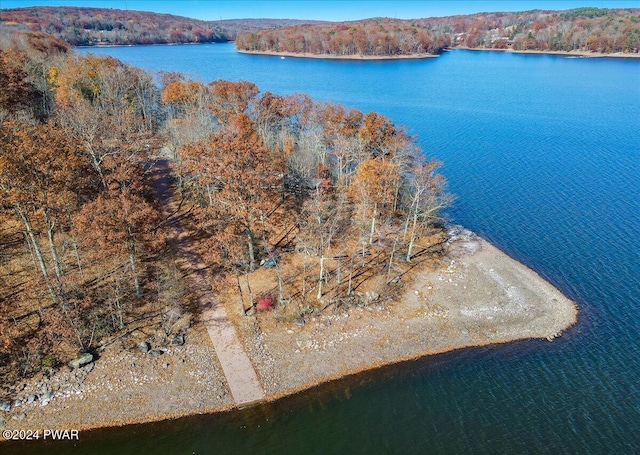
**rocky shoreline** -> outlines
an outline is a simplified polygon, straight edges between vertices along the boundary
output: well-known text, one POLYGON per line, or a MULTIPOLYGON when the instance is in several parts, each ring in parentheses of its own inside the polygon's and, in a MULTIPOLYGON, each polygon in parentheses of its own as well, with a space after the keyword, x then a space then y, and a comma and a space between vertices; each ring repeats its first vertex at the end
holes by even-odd
MULTIPOLYGON (((467 230, 451 230, 448 252, 439 268, 417 271, 395 302, 386 302, 372 294, 369 305, 339 309, 301 321, 273 323, 263 319, 237 316, 232 319, 245 350, 255 368, 269 401, 351 374, 406 360, 467 347, 509 342, 518 339, 538 338, 552 340, 577 321, 576 305, 534 272, 467 230)), ((185 344, 152 350, 115 343, 104 350, 97 361, 75 369, 64 367, 56 372, 44 373, 9 389, 9 399, 0 400, 0 427, 11 430, 39 429, 87 429, 161 420, 195 414, 210 413, 233 409, 235 405, 203 323, 197 322, 186 332, 185 344)))

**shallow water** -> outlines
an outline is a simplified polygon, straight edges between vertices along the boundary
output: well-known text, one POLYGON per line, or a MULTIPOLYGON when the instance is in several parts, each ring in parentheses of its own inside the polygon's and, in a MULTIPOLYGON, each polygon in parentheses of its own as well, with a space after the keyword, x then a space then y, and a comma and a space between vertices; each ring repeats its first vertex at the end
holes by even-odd
MULTIPOLYGON (((560 56, 524 55, 490 52, 452 51, 436 59, 397 61, 329 61, 236 54, 231 43, 193 46, 159 46, 94 49, 146 69, 180 71, 205 82, 218 78, 253 81, 263 90, 282 94, 305 92, 316 98, 383 113, 418 136, 425 153, 445 161, 443 170, 458 201, 448 214, 453 221, 471 228, 548 279, 580 306, 579 324, 554 343, 533 341, 448 353, 346 379, 276 403, 244 411, 84 433, 72 453, 216 453, 617 453, 640 453, 640 67, 640 61, 608 59, 568 59, 560 56)), ((67 453, 70 446, 62 444, 10 446, 10 452, 67 453)))

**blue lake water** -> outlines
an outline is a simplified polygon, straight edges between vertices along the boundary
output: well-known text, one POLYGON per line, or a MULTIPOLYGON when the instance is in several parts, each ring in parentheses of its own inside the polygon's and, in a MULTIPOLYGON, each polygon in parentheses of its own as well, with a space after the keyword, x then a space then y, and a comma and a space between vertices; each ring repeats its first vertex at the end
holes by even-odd
MULTIPOLYGON (((579 323, 554 342, 527 341, 444 354, 342 380, 278 402, 244 411, 85 433, 73 453, 163 454, 176 453, 246 454, 251 453, 426 453, 465 454, 536 453, 625 454, 640 453, 640 61, 613 59, 571 59, 555 56, 455 50, 429 60, 371 61, 337 61, 251 56, 235 53, 232 43, 211 45, 127 47, 81 50, 110 55, 144 69, 178 71, 205 83, 218 78, 254 81, 261 90, 282 94, 298 92, 387 115, 417 136, 425 154, 438 157, 457 201, 448 214, 453 221, 469 227, 545 277, 580 305, 579 323)), ((70 446, 47 445, 48 453, 66 453, 70 446)))

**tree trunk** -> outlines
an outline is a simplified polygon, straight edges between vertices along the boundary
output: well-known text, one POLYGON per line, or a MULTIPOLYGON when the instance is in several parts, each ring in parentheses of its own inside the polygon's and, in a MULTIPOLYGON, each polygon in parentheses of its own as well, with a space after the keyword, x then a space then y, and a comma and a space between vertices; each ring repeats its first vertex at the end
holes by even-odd
POLYGON ((303 254, 303 264, 302 285, 302 300, 305 301, 306 299, 306 281, 307 261, 307 255, 306 250, 303 254))
POLYGON ((255 305, 254 304, 254 298, 252 290, 250 284, 248 275, 248 271, 249 270, 245 269, 245 278, 247 286, 249 293, 251 306, 255 305))
POLYGON ((32 228, 31 222, 28 216, 19 205, 15 205, 14 207, 20 218, 22 219, 25 226, 27 236, 32 246, 45 282, 48 289, 53 299, 55 300, 56 296, 55 292, 49 283, 47 267, 43 256, 32 228))
POLYGON ((372 218, 370 234, 369 240, 369 244, 372 245, 373 241, 373 238, 375 230, 375 224, 377 213, 377 204, 374 205, 374 210, 372 218))
POLYGON ((242 316, 246 316, 246 308, 245 304, 244 297, 241 286, 238 272, 239 271, 235 270, 235 274, 239 293, 241 302, 241 314, 242 316))
POLYGON ((84 279, 84 275, 78 250, 76 237, 74 236, 73 235, 72 240, 74 250, 74 254, 76 259, 81 278, 84 279))
POLYGON ((417 210, 417 206, 416 205, 416 209, 414 212, 413 221, 412 225, 411 236, 407 252, 406 261, 409 262, 411 261, 412 250, 416 236, 416 230, 418 214, 417 210))
POLYGON ((211 190, 210 185, 206 185, 206 188, 209 202, 209 206, 210 208, 213 207, 213 203, 211 190))
POLYGON ((115 289, 115 300, 120 330, 121 330, 125 328, 123 310, 122 306, 120 302, 119 289, 119 284, 118 280, 114 275, 115 289))
POLYGON ((347 296, 351 295, 352 291, 352 281, 353 269, 355 257, 355 250, 354 253, 351 258, 350 265, 349 276, 348 285, 348 289, 347 296))
POLYGON ((275 265, 276 277, 277 275, 278 284, 279 298, 278 303, 282 302, 284 298, 284 292, 282 278, 281 276, 278 262, 276 261, 275 265))
POLYGON ((45 208, 44 213, 45 220, 50 251, 54 266, 54 269, 58 282, 60 282, 62 278, 62 272, 61 268, 60 263, 54 241, 54 232, 55 222, 52 222, 48 214, 48 212, 45 208))
POLYGON ((28 248, 33 262, 34 267, 34 271, 36 274, 40 273, 39 266, 30 241, 26 231, 23 231, 23 237, 28 248))
POLYGON ((246 231, 248 244, 248 248, 250 263, 250 271, 254 271, 255 269, 255 259, 254 244, 254 240, 253 235, 250 229, 247 226, 246 231))
POLYGON ((321 299, 322 295, 322 284, 324 272, 324 256, 321 256, 320 261, 320 269, 318 283, 318 289, 317 300, 321 299))
POLYGON ((393 263, 393 258, 395 253, 397 242, 397 236, 395 240, 394 238, 394 241, 392 249, 389 260, 388 269, 386 279, 386 280, 388 284, 389 280, 393 263))
POLYGON ((137 272, 135 264, 135 254, 132 252, 130 252, 129 257, 130 267, 134 278, 134 282, 136 293, 136 297, 141 299, 142 295, 142 290, 140 281, 137 275, 137 272))

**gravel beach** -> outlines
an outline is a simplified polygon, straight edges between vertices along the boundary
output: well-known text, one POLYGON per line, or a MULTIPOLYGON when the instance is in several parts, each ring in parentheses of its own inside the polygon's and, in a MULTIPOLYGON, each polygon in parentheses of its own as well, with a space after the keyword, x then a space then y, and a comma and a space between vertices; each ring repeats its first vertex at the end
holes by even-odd
MULTIPOLYGON (((405 360, 466 347, 502 343, 519 339, 536 338, 552 340, 577 321, 577 308, 572 302, 534 272, 467 230, 463 230, 451 240, 448 252, 436 270, 418 270, 403 287, 403 294, 392 302, 372 301, 370 305, 341 308, 309 318, 304 323, 276 322, 273 318, 239 317, 233 302, 224 302, 246 352, 257 373, 268 400, 273 400, 346 375, 405 360)), ((161 420, 194 414, 217 412, 235 408, 234 402, 204 324, 197 321, 187 333, 185 345, 168 348, 158 356, 150 356, 133 347, 115 343, 103 351, 95 362, 76 370, 64 367, 49 378, 41 374, 13 388, 10 411, 0 411, 0 425, 7 429, 87 429, 161 420)))

